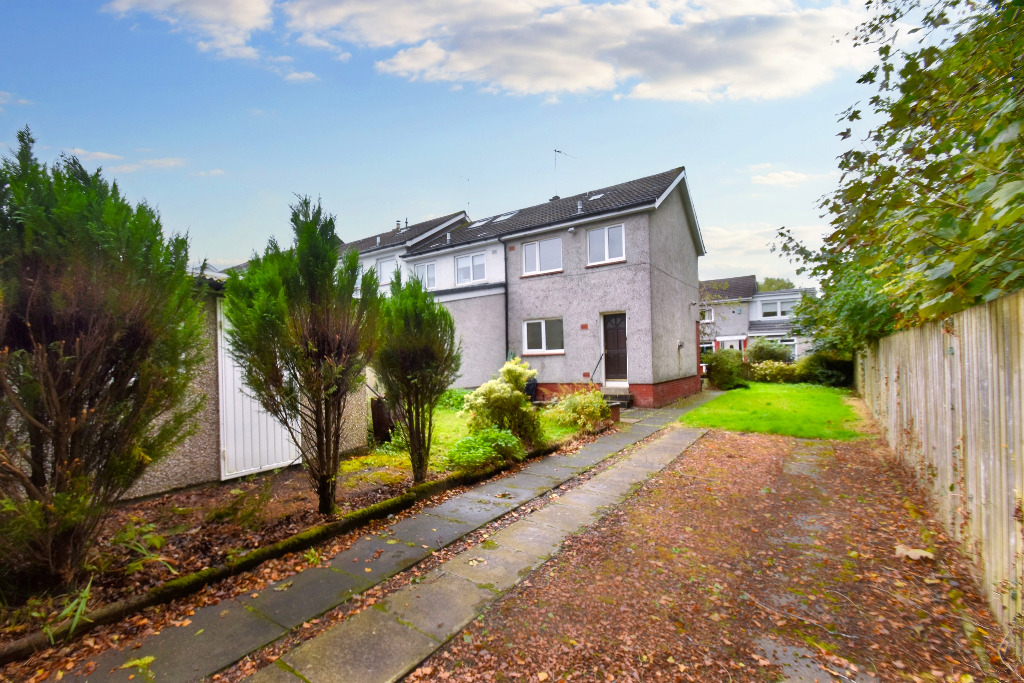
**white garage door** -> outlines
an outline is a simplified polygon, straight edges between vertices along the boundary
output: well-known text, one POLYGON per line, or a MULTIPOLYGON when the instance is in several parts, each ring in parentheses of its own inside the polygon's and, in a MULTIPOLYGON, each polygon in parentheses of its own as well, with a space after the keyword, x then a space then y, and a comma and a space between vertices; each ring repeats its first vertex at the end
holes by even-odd
POLYGON ((296 462, 299 455, 286 430, 271 416, 260 408, 259 404, 246 393, 240 369, 227 351, 226 329, 229 325, 223 313, 222 300, 217 301, 218 328, 217 351, 218 358, 221 453, 221 476, 222 480, 286 466, 296 462))

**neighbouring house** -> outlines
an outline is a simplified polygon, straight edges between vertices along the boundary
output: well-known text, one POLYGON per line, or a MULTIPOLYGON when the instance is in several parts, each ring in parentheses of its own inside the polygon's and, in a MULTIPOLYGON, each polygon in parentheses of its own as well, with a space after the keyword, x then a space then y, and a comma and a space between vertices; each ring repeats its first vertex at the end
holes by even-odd
MULTIPOLYGON (((248 394, 242 382, 241 370, 229 354, 225 335, 227 323, 222 306, 225 274, 208 267, 199 277, 205 282, 205 325, 206 357, 193 384, 193 391, 206 396, 206 403, 197 417, 198 429, 169 456, 153 465, 128 492, 128 497, 145 496, 193 485, 229 479, 287 466, 298 462, 299 455, 286 430, 248 394)), ((347 449, 355 449, 366 445, 366 388, 354 393, 346 408, 343 440, 347 449)))
POLYGON ((700 281, 700 318, 702 351, 732 348, 743 352, 756 337, 777 341, 793 350, 794 358, 798 358, 811 351, 813 339, 794 335, 792 321, 793 310, 802 297, 816 295, 815 288, 800 288, 761 292, 758 288, 755 275, 700 281))
POLYGON ((615 394, 630 394, 638 406, 657 406, 699 391, 698 298, 697 260, 705 251, 683 168, 678 169, 476 220, 461 212, 410 226, 404 226, 345 245, 359 250, 362 268, 377 267, 384 284, 395 268, 420 279, 452 313, 463 348, 463 369, 457 387, 475 387, 490 379, 507 357, 518 354, 538 370, 539 395, 544 398, 573 386, 592 382, 615 394))

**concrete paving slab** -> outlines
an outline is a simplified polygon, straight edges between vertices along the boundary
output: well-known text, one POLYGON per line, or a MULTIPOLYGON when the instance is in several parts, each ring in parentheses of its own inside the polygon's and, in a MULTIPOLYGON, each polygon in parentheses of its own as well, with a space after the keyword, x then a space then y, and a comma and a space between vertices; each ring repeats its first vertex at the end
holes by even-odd
POLYGON ((573 533, 585 526, 592 524, 596 518, 594 512, 567 505, 554 503, 535 512, 530 515, 530 520, 537 524, 545 524, 562 530, 569 533, 573 533))
POLYGON ((435 550, 446 546, 478 527, 477 523, 456 521, 425 512, 406 519, 390 527, 393 538, 404 543, 413 543, 419 546, 426 545, 435 550))
POLYGON ((267 666, 245 679, 252 682, 265 683, 302 683, 302 679, 288 670, 284 661, 280 659, 267 666))
POLYGON ((517 505, 494 498, 482 499, 461 496, 450 499, 441 505, 429 509, 430 514, 458 521, 474 523, 478 526, 485 524, 501 516, 517 505))
POLYGON ((318 567, 305 570, 293 576, 269 585, 253 599, 250 593, 239 597, 240 602, 287 629, 291 629, 339 605, 355 594, 360 593, 374 583, 373 579, 355 576, 346 572, 318 567))
POLYGON ((601 508, 616 504, 621 500, 620 496, 612 493, 594 490, 582 490, 580 486, 562 495, 557 499, 559 504, 572 506, 591 511, 596 511, 601 508))
POLYGON ((442 566, 443 571, 459 576, 483 588, 495 591, 502 591, 516 584, 524 574, 543 563, 542 559, 528 553, 499 545, 497 548, 486 549, 479 546, 473 547, 451 559, 442 566))
POLYGON ((558 551, 567 533, 562 529, 544 524, 536 524, 529 519, 525 519, 514 523, 494 534, 489 538, 500 547, 509 547, 532 555, 541 559, 547 559, 558 551))
POLYGON ((402 623, 409 625, 441 642, 460 630, 478 614, 478 608, 495 597, 492 591, 477 587, 473 582, 453 574, 435 570, 425 577, 422 583, 408 586, 398 591, 381 603, 382 609, 402 623))
POLYGON ((582 491, 606 494, 614 496, 620 500, 630 493, 636 482, 629 480, 618 478, 613 479, 604 477, 598 475, 575 489, 582 491))
POLYGON ((249 611, 238 602, 227 601, 195 611, 187 626, 167 628, 158 635, 144 641, 141 647, 125 651, 110 650, 96 659, 97 665, 92 675, 87 677, 86 681, 119 681, 140 680, 139 671, 119 668, 127 661, 150 656, 155 658, 148 668, 160 683, 190 682, 199 680, 231 665, 249 653, 275 640, 285 633, 285 629, 271 621, 249 611))
POLYGON ((362 538, 356 542, 348 549, 338 554, 330 563, 331 567, 358 576, 366 574, 368 578, 376 582, 414 565, 432 552, 432 548, 423 548, 421 544, 417 544, 388 537, 371 536, 362 538))
POLYGON ((564 457, 574 465, 583 469, 588 469, 602 462, 613 454, 606 449, 598 448, 592 448, 588 446, 575 453, 564 457))
POLYGON ((578 474, 585 466, 577 462, 573 462, 564 456, 552 456, 531 463, 524 468, 523 472, 535 476, 544 477, 548 477, 560 483, 578 474))
POLYGON ((308 680, 317 683, 351 683, 360 682, 391 683, 398 680, 439 646, 439 642, 412 628, 401 624, 389 615, 372 608, 353 616, 320 636, 305 643, 283 657, 286 663, 308 680))

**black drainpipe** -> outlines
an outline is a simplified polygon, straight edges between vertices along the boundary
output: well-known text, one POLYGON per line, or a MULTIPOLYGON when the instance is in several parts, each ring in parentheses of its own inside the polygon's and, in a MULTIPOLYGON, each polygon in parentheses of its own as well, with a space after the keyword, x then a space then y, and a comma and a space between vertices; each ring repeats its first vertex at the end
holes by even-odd
POLYGON ((505 271, 505 275, 506 279, 504 283, 504 311, 505 333, 505 341, 506 351, 505 355, 506 361, 509 357, 509 323, 508 286, 509 288, 508 280, 509 276, 507 268, 507 245, 501 237, 498 237, 498 241, 503 245, 503 254, 504 260, 503 267, 505 271))

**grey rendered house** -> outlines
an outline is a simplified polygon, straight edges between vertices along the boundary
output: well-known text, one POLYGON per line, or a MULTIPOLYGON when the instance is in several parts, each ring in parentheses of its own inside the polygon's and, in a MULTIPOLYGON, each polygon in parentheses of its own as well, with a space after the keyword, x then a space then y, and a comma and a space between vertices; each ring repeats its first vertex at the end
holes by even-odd
POLYGON ((716 350, 730 348, 744 351, 755 338, 762 338, 777 341, 793 350, 794 358, 798 358, 811 351, 813 339, 794 335, 792 321, 793 308, 804 296, 815 297, 815 288, 800 288, 761 292, 758 288, 755 275, 700 281, 701 304, 700 309, 702 350, 716 350))
POLYGON ((463 370, 458 386, 475 387, 488 380, 510 354, 526 358, 537 371, 541 397, 591 382, 617 393, 629 393, 639 406, 657 406, 699 391, 698 302, 697 258, 705 253, 683 168, 677 169, 473 221, 462 213, 372 236, 346 246, 360 249, 361 266, 382 269, 402 268, 407 275, 419 277, 453 315, 463 347, 463 370))

